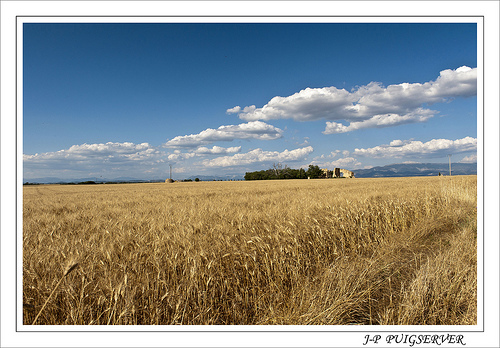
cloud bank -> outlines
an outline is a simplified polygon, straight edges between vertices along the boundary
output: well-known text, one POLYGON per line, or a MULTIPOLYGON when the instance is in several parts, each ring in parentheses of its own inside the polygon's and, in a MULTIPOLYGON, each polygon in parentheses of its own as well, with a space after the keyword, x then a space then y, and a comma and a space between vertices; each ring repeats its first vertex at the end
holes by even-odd
POLYGON ((336 150, 327 155, 322 155, 313 159, 310 164, 317 165, 321 168, 325 168, 330 169, 337 168, 352 169, 359 168, 362 164, 355 158, 351 156, 349 150, 336 150), (344 156, 335 160, 328 161, 324 159, 331 158, 335 158, 339 155, 344 156))
POLYGON ((369 128, 379 128, 390 127, 405 124, 422 122, 426 121, 438 112, 419 108, 415 111, 404 115, 393 114, 379 115, 374 116, 367 120, 363 121, 351 122, 347 127, 341 123, 327 121, 325 129, 322 133, 327 134, 344 133, 360 129, 369 128))
POLYGON ((232 141, 235 139, 246 139, 269 140, 273 140, 282 137, 282 130, 266 123, 261 121, 253 121, 251 122, 235 125, 229 125, 221 126, 217 129, 213 129, 209 128, 197 134, 178 136, 168 141, 163 145, 166 147, 174 148, 185 147, 197 147, 219 141, 232 141))
POLYGON ((87 162, 93 160, 97 160, 105 162, 113 162, 136 161, 156 158, 162 154, 148 143, 135 144, 128 142, 120 143, 108 142, 104 144, 92 144, 72 145, 69 149, 32 155, 23 155, 23 159, 24 163, 31 164, 54 163, 63 161, 67 163, 87 162))
POLYGON ((29 177, 61 175, 98 175, 102 175, 121 176, 147 172, 147 171, 154 172, 158 170, 158 164, 163 163, 164 153, 147 143, 136 144, 128 142, 119 143, 117 142, 106 142, 108 143, 73 145, 68 149, 64 149, 59 151, 30 155, 23 154, 23 169, 25 177, 29 177))
POLYGON ((463 159, 458 162, 461 163, 477 163, 477 154, 472 155, 468 156, 467 156, 463 158, 463 159))
POLYGON ((170 161, 185 160, 190 158, 208 155, 219 155, 224 154, 237 153, 241 151, 241 146, 236 147, 232 147, 226 148, 218 146, 214 146, 211 148, 209 148, 202 146, 196 149, 186 153, 182 153, 181 150, 175 150, 174 153, 168 155, 168 160, 170 161))
POLYGON ((236 147, 232 147, 226 148, 218 146, 213 146, 212 148, 202 147, 204 146, 197 148, 195 151, 196 154, 203 155, 207 154, 208 155, 217 155, 222 154, 237 153, 241 151, 241 146, 236 147))
POLYGON ((349 91, 335 87, 313 88, 307 88, 287 97, 276 96, 260 109, 254 105, 243 108, 236 106, 226 112, 237 114, 239 118, 248 121, 280 119, 292 119, 296 121, 305 121, 328 120, 324 134, 342 133, 364 128, 383 127, 394 126, 407 123, 424 122, 438 112, 427 109, 423 105, 430 105, 459 97, 469 97, 477 95, 477 69, 463 66, 454 70, 449 69, 441 71, 436 80, 423 83, 403 83, 384 87, 381 83, 373 82, 349 91), (337 122, 342 120, 347 121, 348 125, 337 122))
POLYGON ((289 162, 291 162, 305 159, 314 149, 310 146, 292 150, 284 150, 283 152, 273 151, 265 151, 259 148, 245 153, 219 157, 211 160, 203 160, 202 165, 209 167, 224 167, 239 166, 257 163, 289 162))
POLYGON ((334 168, 352 169, 356 169, 360 167, 362 165, 356 158, 350 157, 345 157, 330 162, 320 161, 316 160, 311 162, 312 165, 317 165, 321 168, 326 168, 331 170, 334 168))
POLYGON ((477 151, 477 138, 466 137, 465 138, 456 140, 440 139, 434 139, 427 142, 394 140, 388 145, 382 145, 366 149, 360 149, 356 148, 353 155, 362 156, 377 158, 384 158, 391 157, 395 158, 410 157, 436 157, 445 156, 448 154, 453 154, 466 152, 477 151))

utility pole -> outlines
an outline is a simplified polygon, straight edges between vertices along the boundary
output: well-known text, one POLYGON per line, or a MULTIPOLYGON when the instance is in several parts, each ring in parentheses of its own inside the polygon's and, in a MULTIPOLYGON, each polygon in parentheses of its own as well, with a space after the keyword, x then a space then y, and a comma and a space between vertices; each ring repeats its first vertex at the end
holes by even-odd
POLYGON ((448 154, 449 160, 449 173, 450 177, 452 175, 451 166, 451 154, 448 154))
POLYGON ((170 179, 172 179, 172 166, 173 165, 169 164, 170 170, 170 179))

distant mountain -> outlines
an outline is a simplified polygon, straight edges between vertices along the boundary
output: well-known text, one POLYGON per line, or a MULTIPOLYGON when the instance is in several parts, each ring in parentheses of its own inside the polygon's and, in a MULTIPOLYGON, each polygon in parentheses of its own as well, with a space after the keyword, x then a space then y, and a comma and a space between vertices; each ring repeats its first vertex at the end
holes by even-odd
MULTIPOLYGON (((353 170, 355 177, 359 178, 382 177, 399 177, 422 176, 436 176, 440 173, 444 175, 449 175, 449 163, 407 163, 405 164, 394 164, 364 169, 353 170)), ((106 182, 162 182, 166 179, 156 178, 144 180, 131 177, 121 177, 113 179, 91 177, 74 179, 63 179, 55 177, 42 177, 40 178, 24 179, 23 183, 55 184, 58 183, 78 183, 88 181, 94 181, 99 183, 106 182)), ((240 174, 230 174, 226 175, 195 175, 184 178, 174 178, 175 180, 192 179, 198 178, 202 181, 237 180, 242 180, 245 178, 240 174)), ((477 163, 452 163, 452 175, 470 175, 477 174, 477 163)))
POLYGON ((38 184, 45 183, 58 183, 64 181, 60 178, 54 177, 41 177, 43 178, 39 178, 25 179, 24 178, 23 183, 28 183, 26 182, 33 183, 40 183, 38 184))
POLYGON ((229 174, 224 176, 220 175, 194 175, 187 178, 188 179, 195 180, 193 179, 198 178, 202 181, 210 181, 217 180, 215 181, 222 180, 243 180, 244 176, 240 174, 229 174))
POLYGON ((143 180, 130 177, 122 177, 113 179, 109 179, 100 177, 96 178, 97 177, 78 178, 68 179, 64 179, 56 177, 40 177, 42 178, 23 179, 23 183, 27 183, 27 182, 31 183, 46 184, 57 184, 78 183, 92 181, 97 183, 112 182, 145 182, 158 181, 156 180, 143 180))
MULTIPOLYGON (((56 177, 41 177, 39 178, 23 179, 23 184, 27 183, 46 184, 58 184, 79 183, 83 182, 92 181, 98 183, 103 183, 108 182, 112 183, 121 182, 135 183, 152 182, 165 182, 165 178, 139 179, 131 177, 121 177, 110 179, 100 177, 96 178, 97 177, 80 178, 64 179, 56 177)), ((174 180, 178 180, 189 179, 193 180, 198 177, 201 181, 226 180, 243 180, 243 175, 194 175, 187 178, 178 178, 174 177, 174 180)))
MULTIPOLYGON (((407 163, 405 164, 394 164, 366 169, 353 170, 355 177, 359 178, 380 177, 397 177, 420 176, 436 176, 440 173, 443 175, 449 175, 449 163, 407 163)), ((477 163, 452 163, 452 175, 470 175, 477 174, 477 163)))

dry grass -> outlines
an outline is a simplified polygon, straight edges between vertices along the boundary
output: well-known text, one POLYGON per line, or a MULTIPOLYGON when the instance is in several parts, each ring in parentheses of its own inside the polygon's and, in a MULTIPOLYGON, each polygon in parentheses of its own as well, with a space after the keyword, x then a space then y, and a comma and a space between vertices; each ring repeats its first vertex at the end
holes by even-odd
POLYGON ((305 180, 250 182, 218 182, 69 186, 55 185, 24 187, 23 216, 23 276, 24 324, 31 324, 37 313, 41 312, 36 324, 94 325, 99 324, 169 325, 186 324, 238 324, 253 325, 276 324, 340 325, 351 324, 476 324, 476 176, 457 177, 305 180), (79 267, 61 278, 68 260, 79 263, 79 267))

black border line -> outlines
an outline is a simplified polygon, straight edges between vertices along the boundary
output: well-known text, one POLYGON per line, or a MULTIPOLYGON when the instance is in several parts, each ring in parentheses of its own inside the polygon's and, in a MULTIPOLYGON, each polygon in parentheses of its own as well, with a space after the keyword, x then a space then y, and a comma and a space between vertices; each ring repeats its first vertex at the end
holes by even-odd
MULTIPOLYGON (((484 207, 485 199, 484 195, 485 167, 484 155, 485 149, 484 129, 485 113, 485 94, 484 90, 485 60, 485 15, 389 15, 385 16, 365 15, 356 16, 352 15, 277 15, 168 15, 94 15, 39 15, 16 15, 15 41, 16 57, 15 70, 16 68, 15 94, 16 102, 15 107, 16 123, 15 127, 16 131, 15 137, 16 161, 15 169, 16 177, 16 220, 15 224, 16 230, 16 245, 15 258, 16 272, 15 277, 16 301, 14 301, 16 322, 16 333, 114 333, 118 334, 133 333, 238 333, 309 333, 313 334, 328 333, 335 333, 362 334, 366 332, 393 333, 404 333, 408 332, 437 334, 441 332, 450 333, 454 332, 465 333, 485 333, 485 288, 484 284, 485 270, 485 257, 484 253, 485 241, 485 234, 484 221, 485 216, 484 207), (18 205, 18 178, 17 174, 18 154, 17 138, 18 132, 18 110, 17 106, 18 100, 18 20, 22 18, 45 18, 43 17, 54 18, 180 18, 323 18, 327 19, 340 18, 456 18, 482 18, 483 53, 482 57, 483 69, 483 127, 482 131, 483 135, 483 212, 483 243, 482 247, 483 255, 483 316, 482 329, 470 331, 448 330, 376 330, 377 326, 371 325, 366 329, 353 331, 331 330, 309 330, 305 331, 297 330, 246 330, 242 331, 236 330, 183 330, 179 331, 173 330, 155 330, 151 331, 145 330, 136 331, 129 330, 125 331, 119 330, 110 331, 106 330, 95 331, 91 330, 18 330, 18 291, 17 287, 18 279, 17 259, 18 253, 18 205)), ((106 22, 75 22, 82 24, 106 24, 106 22)), ((112 327, 128 328, 127 324, 112 327)), ((111 24, 126 24, 126 22, 111 22, 111 24)), ((322 22, 306 22, 305 24, 318 24, 322 22)), ((426 24, 423 22, 411 22, 410 24, 426 24)), ((92 327, 86 324, 77 327, 92 327)), ((368 326, 355 326, 363 329, 368 326)), ((147 22, 143 24, 156 24, 153 22, 147 22)), ((380 24, 383 22, 369 22, 375 24, 380 24)), ((273 24, 268 21, 261 24, 273 24)), ((345 21, 338 24, 350 24, 345 21)), ((397 22, 391 22, 385 24, 397 24, 397 22)), ((160 325, 156 327, 164 327, 170 325, 160 325)), ((185 23, 176 22, 175 24, 181 24, 185 23)), ((214 23, 216 22, 207 22, 207 24, 214 23)), ((284 22, 276 24, 287 24, 284 22)), ((42 24, 45 22, 36 22, 42 24)), ((141 22, 132 22, 139 24, 141 22)), ((169 22, 160 22, 167 24, 169 22)))

